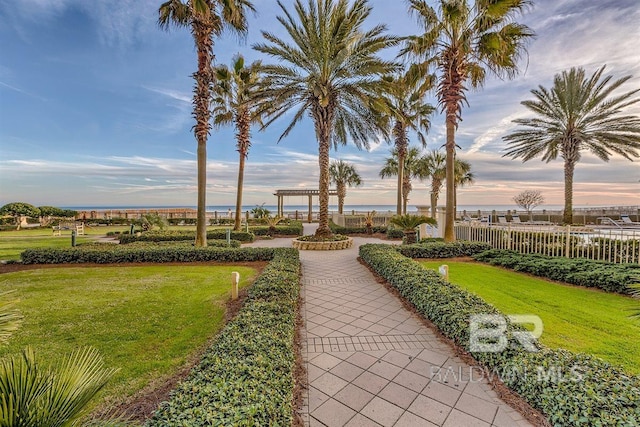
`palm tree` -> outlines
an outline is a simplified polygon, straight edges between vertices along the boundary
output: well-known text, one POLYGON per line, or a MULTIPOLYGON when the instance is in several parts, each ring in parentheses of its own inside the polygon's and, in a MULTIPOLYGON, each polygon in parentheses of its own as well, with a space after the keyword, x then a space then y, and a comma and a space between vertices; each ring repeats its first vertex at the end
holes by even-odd
POLYGON ((386 29, 382 24, 367 29, 363 28, 371 10, 366 0, 309 0, 305 7, 301 0, 295 0, 295 15, 288 12, 279 0, 278 4, 285 15, 277 18, 284 27, 292 40, 288 42, 271 33, 263 31, 263 36, 269 42, 255 45, 255 49, 276 59, 279 65, 264 66, 265 75, 269 80, 263 91, 263 96, 274 104, 274 108, 270 110, 268 125, 295 107, 292 120, 279 138, 284 138, 308 113, 313 120, 319 148, 319 225, 315 236, 324 237, 332 235, 328 221, 330 149, 351 140, 359 147, 368 147, 370 139, 375 138, 384 131, 373 101, 378 76, 390 74, 395 70, 397 64, 378 58, 377 53, 393 44, 394 39, 383 34, 386 29))
POLYGON ((362 179, 353 165, 341 160, 331 162, 329 171, 331 182, 336 184, 338 199, 338 210, 339 214, 343 214, 344 200, 346 196, 347 187, 362 186, 362 179))
POLYGON ((524 51, 524 43, 535 34, 529 27, 514 22, 514 16, 530 4, 530 0, 499 0, 485 1, 475 0, 471 6, 468 0, 440 0, 438 12, 428 4, 427 0, 409 0, 409 12, 417 17, 419 24, 425 29, 423 34, 408 37, 401 54, 424 58, 423 66, 432 65, 437 69, 438 75, 437 95, 440 106, 446 117, 446 216, 444 237, 446 241, 454 241, 455 202, 454 167, 456 146, 455 139, 455 132, 461 119, 462 106, 466 101, 466 91, 468 87, 479 88, 485 80, 487 72, 511 78, 518 72, 517 60, 524 51))
POLYGON ((431 179, 430 203, 431 209, 431 217, 436 219, 436 209, 440 193, 446 177, 446 158, 445 154, 438 150, 433 150, 421 157, 419 167, 422 171, 422 175, 431 179))
POLYGON ((213 122, 216 127, 232 123, 236 126, 237 150, 239 154, 239 163, 234 230, 240 231, 242 212, 242 196, 245 162, 251 145, 250 130, 251 125, 255 123, 262 124, 256 101, 256 94, 260 81, 260 73, 261 61, 255 61, 246 68, 243 55, 236 55, 233 59, 231 69, 222 64, 214 69, 217 83, 214 88, 213 111, 213 122))
POLYGON ((207 159, 206 146, 210 128, 210 114, 211 90, 214 79, 214 73, 212 67, 214 42, 213 37, 218 36, 227 28, 241 34, 245 34, 247 30, 246 10, 256 11, 250 0, 168 0, 160 6, 158 24, 163 29, 167 29, 172 25, 179 27, 190 27, 194 40, 197 52, 197 71, 192 75, 196 81, 193 98, 193 115, 196 121, 194 132, 197 142, 198 195, 197 200, 197 225, 195 245, 201 247, 206 246, 206 165, 207 159))
POLYGON ((408 130, 412 130, 417 132, 418 139, 423 147, 427 147, 423 132, 428 132, 430 126, 429 117, 434 111, 434 107, 424 101, 425 94, 432 88, 433 83, 432 76, 421 72, 420 67, 412 66, 405 73, 392 76, 385 76, 381 88, 383 93, 382 98, 386 117, 393 122, 392 134, 397 152, 399 169, 397 173, 398 182, 397 191, 397 215, 403 214, 403 208, 404 160, 407 155, 408 145, 408 130))
MULTIPOLYGON (((405 158, 403 170, 404 170, 402 186, 401 215, 406 214, 409 194, 412 189, 412 179, 415 178, 422 179, 425 177, 419 163, 420 159, 420 150, 416 147, 410 147, 408 150, 405 158)), ((394 147, 391 151, 391 157, 386 159, 384 167, 380 170, 379 175, 382 178, 397 176, 399 172, 398 150, 394 147)))
POLYGON ((541 86, 531 91, 536 99, 523 101, 522 104, 535 113, 538 117, 513 120, 523 127, 502 138, 507 142, 509 149, 504 156, 521 159, 525 162, 537 156, 542 156, 542 160, 549 162, 560 156, 564 162, 565 202, 563 220, 564 224, 571 224, 573 219, 573 179, 575 166, 581 158, 581 151, 589 151, 604 161, 608 161, 612 153, 617 153, 630 160, 634 157, 639 157, 640 141, 640 117, 620 114, 624 108, 638 102, 640 98, 631 99, 640 89, 611 96, 621 85, 632 77, 628 75, 611 83, 611 75, 601 80, 604 66, 587 79, 583 68, 573 68, 555 76, 553 87, 549 90, 541 86))
POLYGON ((454 168, 455 176, 455 187, 456 191, 454 193, 454 212, 457 212, 457 188, 472 184, 475 182, 475 176, 473 172, 471 172, 471 164, 467 161, 459 159, 456 159, 454 168))
POLYGON ((435 219, 424 216, 407 215, 405 214, 403 215, 397 215, 391 218, 390 223, 402 229, 405 237, 403 244, 411 244, 416 243, 416 232, 415 228, 424 223, 434 225, 436 224, 435 219))

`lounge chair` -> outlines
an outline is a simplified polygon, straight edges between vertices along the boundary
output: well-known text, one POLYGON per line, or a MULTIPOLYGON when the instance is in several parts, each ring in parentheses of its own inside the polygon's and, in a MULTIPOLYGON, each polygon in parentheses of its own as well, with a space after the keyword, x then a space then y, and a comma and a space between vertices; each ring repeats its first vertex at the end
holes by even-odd
POLYGON ((520 224, 521 222, 519 215, 512 215, 512 217, 511 222, 514 223, 520 224))
POLYGON ((635 222, 630 219, 629 215, 625 214, 624 214, 620 216, 621 218, 621 225, 627 225, 640 226, 640 222, 635 222))
POLYGON ((505 216, 504 215, 500 215, 496 218, 498 218, 498 223, 501 224, 506 224, 508 223, 505 216))

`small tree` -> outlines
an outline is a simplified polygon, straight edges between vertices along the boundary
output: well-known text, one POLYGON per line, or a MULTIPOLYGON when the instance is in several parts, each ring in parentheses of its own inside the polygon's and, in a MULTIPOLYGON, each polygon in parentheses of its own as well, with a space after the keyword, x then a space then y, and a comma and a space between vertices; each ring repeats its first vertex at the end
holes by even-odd
POLYGON ((390 221, 390 223, 402 229, 405 237, 404 242, 406 244, 411 244, 416 243, 416 232, 415 228, 424 223, 435 225, 436 223, 435 219, 424 216, 406 215, 395 215, 390 221))
POLYGON ((253 214, 254 218, 258 219, 262 219, 267 218, 270 216, 270 211, 266 208, 264 206, 265 202, 260 205, 256 205, 256 207, 252 208, 250 212, 253 214))
POLYGON ((516 204, 526 210, 528 214, 531 220, 531 211, 536 207, 544 203, 544 198, 539 190, 526 190, 516 195, 513 199, 516 204))
POLYGON ((157 227, 162 231, 166 229, 168 225, 167 220, 159 215, 160 214, 153 212, 155 213, 150 213, 143 215, 140 221, 141 226, 143 231, 150 231, 157 227))
POLYGON ((30 204, 22 202, 14 202, 4 205, 0 210, 0 216, 10 216, 14 218, 17 228, 15 229, 20 230, 21 221, 21 217, 24 216, 36 218, 40 216, 40 212, 39 209, 30 204))

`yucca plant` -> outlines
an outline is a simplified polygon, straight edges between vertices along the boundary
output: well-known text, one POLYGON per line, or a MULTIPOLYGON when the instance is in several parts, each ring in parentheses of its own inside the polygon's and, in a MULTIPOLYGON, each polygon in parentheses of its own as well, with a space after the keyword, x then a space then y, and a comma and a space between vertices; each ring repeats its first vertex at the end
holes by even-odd
POLYGON ((406 215, 397 215, 390 219, 390 223, 402 229, 404 234, 404 244, 412 244, 417 242, 416 235, 416 228, 420 225, 425 223, 435 225, 436 223, 435 219, 424 216, 406 215))
POLYGON ((16 308, 17 300, 8 299, 7 296, 13 293, 15 291, 6 291, 0 293, 0 344, 4 344, 15 330, 17 330, 22 320, 22 317, 20 313, 16 308))
POLYGON ((376 212, 374 209, 373 211, 369 212, 365 215, 364 220, 363 219, 366 229, 367 227, 367 234, 372 234, 372 229, 376 212))
POLYGON ((285 219, 284 218, 279 216, 275 216, 273 217, 267 216, 265 219, 266 223, 269 227, 269 232, 273 234, 274 233, 276 232, 276 226, 281 222, 285 219))

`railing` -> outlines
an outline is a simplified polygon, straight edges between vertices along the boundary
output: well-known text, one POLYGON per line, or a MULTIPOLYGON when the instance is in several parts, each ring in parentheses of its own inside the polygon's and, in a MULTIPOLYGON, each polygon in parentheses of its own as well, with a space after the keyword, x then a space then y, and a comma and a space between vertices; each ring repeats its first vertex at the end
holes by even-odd
POLYGON ((488 225, 465 223, 455 225, 455 232, 458 239, 489 243, 493 248, 513 250, 525 254, 533 253, 557 257, 578 258, 583 258, 606 261, 616 263, 640 263, 640 227, 624 229, 609 229, 593 227, 559 226, 542 226, 523 224, 510 224, 488 225))

